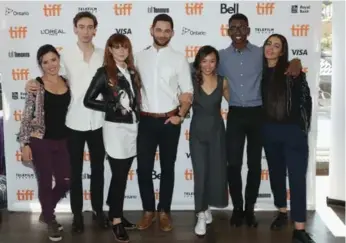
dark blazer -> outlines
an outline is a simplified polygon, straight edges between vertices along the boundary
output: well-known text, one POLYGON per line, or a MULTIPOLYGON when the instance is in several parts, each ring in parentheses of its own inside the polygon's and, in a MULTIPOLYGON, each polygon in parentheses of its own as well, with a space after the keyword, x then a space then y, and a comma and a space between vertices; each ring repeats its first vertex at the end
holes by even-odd
POLYGON ((135 123, 132 112, 135 112, 136 118, 137 123, 139 119, 140 105, 140 92, 134 82, 134 78, 135 72, 129 69, 133 90, 134 88, 134 95, 131 91, 130 83, 120 71, 121 70, 117 70, 117 84, 113 86, 113 84, 108 77, 105 67, 100 67, 97 71, 93 78, 84 98, 84 105, 88 108, 96 110, 105 112, 105 120, 107 121, 121 123, 135 123), (124 107, 121 100, 125 94, 130 101, 130 106, 131 110, 127 109, 127 107, 124 107), (101 100, 97 100, 97 98, 101 94, 104 98, 101 100))

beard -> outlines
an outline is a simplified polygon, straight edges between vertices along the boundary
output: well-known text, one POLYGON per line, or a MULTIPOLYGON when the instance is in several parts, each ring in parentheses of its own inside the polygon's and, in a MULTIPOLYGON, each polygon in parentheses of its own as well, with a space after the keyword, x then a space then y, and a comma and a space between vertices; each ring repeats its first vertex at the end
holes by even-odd
POLYGON ((167 41, 163 43, 159 42, 159 40, 158 40, 154 37, 153 36, 154 43, 158 46, 163 47, 168 45, 171 39, 168 39, 167 41))

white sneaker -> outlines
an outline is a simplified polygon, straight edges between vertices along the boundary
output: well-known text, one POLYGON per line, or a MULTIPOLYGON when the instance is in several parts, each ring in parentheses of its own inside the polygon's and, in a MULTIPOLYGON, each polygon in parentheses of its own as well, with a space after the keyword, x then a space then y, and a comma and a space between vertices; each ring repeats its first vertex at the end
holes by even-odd
POLYGON ((210 209, 209 209, 205 211, 206 224, 211 224, 213 220, 212 214, 210 209))
POLYGON ((204 236, 206 233, 206 220, 205 213, 203 212, 201 212, 197 214, 198 219, 195 227, 195 234, 198 236, 204 236))

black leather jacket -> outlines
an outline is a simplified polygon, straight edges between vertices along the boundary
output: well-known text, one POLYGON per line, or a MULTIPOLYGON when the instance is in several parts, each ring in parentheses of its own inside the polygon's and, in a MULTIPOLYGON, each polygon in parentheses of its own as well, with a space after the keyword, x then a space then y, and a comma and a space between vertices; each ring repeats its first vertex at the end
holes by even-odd
POLYGON ((140 108, 139 99, 140 92, 134 82, 134 72, 131 70, 129 70, 131 78, 132 85, 134 92, 131 91, 130 83, 125 77, 118 69, 117 74, 117 85, 114 86, 110 81, 107 74, 105 67, 100 67, 97 71, 93 78, 84 98, 84 105, 88 108, 96 110, 105 112, 105 120, 107 121, 119 123, 133 123, 138 122, 139 118, 139 112, 140 108), (101 94, 104 98, 101 100, 97 100, 97 98, 101 94), (135 113, 136 121, 134 121, 133 117, 133 112, 135 113))

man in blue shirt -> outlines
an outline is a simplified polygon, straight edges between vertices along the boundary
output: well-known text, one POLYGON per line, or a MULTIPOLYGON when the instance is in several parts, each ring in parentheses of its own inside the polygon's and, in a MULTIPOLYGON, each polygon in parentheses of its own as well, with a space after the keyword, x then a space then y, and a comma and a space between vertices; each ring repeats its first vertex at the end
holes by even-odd
MULTIPOLYGON (((230 223, 233 226, 238 227, 242 225, 244 218, 248 226, 253 227, 257 227, 257 221, 254 214, 254 206, 256 202, 260 185, 261 177, 262 144, 261 133, 262 105, 261 88, 263 53, 262 48, 252 44, 247 40, 250 30, 248 20, 246 16, 242 14, 234 14, 229 20, 229 26, 228 33, 232 40, 232 44, 225 49, 220 50, 220 55, 219 74, 227 77, 229 84, 230 90, 229 111, 227 121, 227 148, 229 168, 228 175, 230 193, 234 208, 230 223), (241 174, 244 150, 245 138, 247 139, 247 160, 248 170, 245 194, 245 211, 242 191, 242 181, 241 174)), ((299 74, 302 67, 299 59, 293 59, 290 64, 286 73, 296 77, 299 74)))

